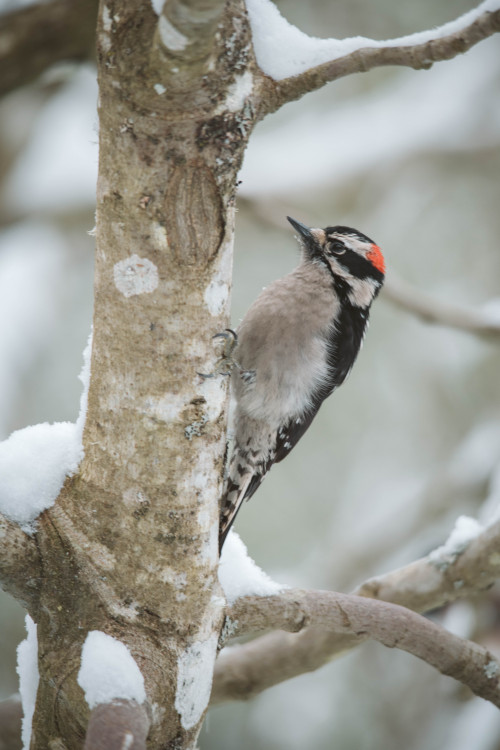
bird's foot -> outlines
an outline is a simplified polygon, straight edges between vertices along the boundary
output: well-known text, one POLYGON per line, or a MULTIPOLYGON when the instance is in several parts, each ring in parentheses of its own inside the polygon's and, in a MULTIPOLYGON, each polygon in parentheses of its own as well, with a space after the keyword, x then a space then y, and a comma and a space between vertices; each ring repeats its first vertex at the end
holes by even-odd
POLYGON ((237 344, 238 338, 236 332, 231 329, 225 329, 225 331, 218 333, 213 336, 213 340, 222 339, 223 345, 215 368, 213 372, 208 374, 202 373, 198 373, 203 379, 213 378, 221 375, 226 376, 230 376, 234 367, 241 369, 238 363, 233 359, 232 354, 237 344))

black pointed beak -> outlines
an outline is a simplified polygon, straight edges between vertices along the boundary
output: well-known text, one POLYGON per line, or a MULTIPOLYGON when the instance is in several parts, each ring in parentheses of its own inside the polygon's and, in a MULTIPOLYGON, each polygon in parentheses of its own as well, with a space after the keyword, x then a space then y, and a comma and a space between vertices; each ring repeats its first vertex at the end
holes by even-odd
POLYGON ((307 226, 302 223, 295 220, 288 215, 286 218, 292 226, 299 234, 304 240, 309 241, 313 238, 311 231, 307 226))

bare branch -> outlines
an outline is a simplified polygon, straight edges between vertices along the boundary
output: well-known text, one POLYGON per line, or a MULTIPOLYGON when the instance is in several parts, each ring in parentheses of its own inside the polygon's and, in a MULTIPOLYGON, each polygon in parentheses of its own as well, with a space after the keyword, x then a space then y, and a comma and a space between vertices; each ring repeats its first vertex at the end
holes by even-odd
POLYGON ((495 322, 487 314, 474 309, 441 302, 415 288, 401 279, 391 274, 385 283, 383 292, 384 296, 397 305, 406 310, 415 314, 427 322, 456 328, 495 341, 500 340, 500 322, 495 322))
POLYGON ((0 537, 1 541, 0 554, 0 587, 13 596, 23 605, 29 609, 38 598, 41 573, 39 551, 34 538, 23 532, 18 525, 0 514, 0 537))
POLYGON ((451 59, 465 52, 478 43, 500 30, 500 10, 483 13, 467 26, 452 33, 420 43, 392 46, 390 42, 372 47, 364 47, 342 57, 322 64, 291 77, 278 81, 266 79, 270 89, 267 99, 267 111, 274 111, 287 102, 300 98, 306 93, 317 89, 330 82, 353 73, 365 72, 377 67, 390 65, 410 67, 416 69, 426 69, 431 67, 433 63, 451 59))
POLYGON ((84 746, 84 750, 141 750, 146 750, 146 739, 150 724, 145 707, 133 701, 117 700, 108 704, 98 704, 91 713, 84 746))
MULTIPOLYGON (((232 699, 246 699, 275 684, 320 667, 342 652, 359 644, 360 636, 349 632, 319 627, 317 621, 308 620, 302 606, 302 593, 295 602, 293 596, 286 602, 290 613, 285 616, 296 625, 287 630, 302 630, 297 634, 273 632, 240 647, 223 652, 216 663, 212 703, 232 699)), ((403 568, 367 582, 354 591, 356 595, 388 600, 415 610, 425 611, 488 587, 497 579, 500 572, 500 557, 498 553, 500 538, 500 521, 479 534, 461 554, 443 559, 437 564, 428 556, 403 568)), ((249 615, 248 623, 255 629, 258 613, 249 615)), ((240 615, 245 628, 248 620, 240 615)), ((237 616, 233 610, 232 618, 237 616)))
MULTIPOLYGON (((450 633, 431 621, 399 605, 351 595, 338 594, 333 592, 290 590, 279 596, 267 597, 246 597, 237 601, 228 614, 233 622, 243 623, 250 628, 276 628, 284 630, 296 630, 298 614, 302 623, 315 627, 325 628, 341 637, 347 636, 359 643, 371 638, 390 648, 399 648, 425 661, 444 674, 450 676, 467 685, 473 692, 500 707, 500 664, 487 649, 450 633)), ((234 649, 229 654, 232 672, 237 668, 241 654, 243 666, 248 667, 243 649, 234 649)), ((264 672, 263 666, 264 662, 260 659, 260 668, 264 672)), ((228 663, 223 654, 221 661, 228 663)))
POLYGON ((467 548, 461 553, 436 561, 429 555, 404 567, 381 576, 370 579, 358 587, 353 593, 399 604, 416 611, 422 612, 431 610, 460 598, 468 596, 490 587, 500 577, 500 521, 488 527, 468 544, 467 548))
POLYGON ((0 35, 0 66, 2 70, 0 81, 0 96, 35 79, 42 73, 55 63, 70 60, 85 60, 92 56, 92 50, 95 33, 98 0, 50 0, 52 1, 32 5, 2 16, 0 35))

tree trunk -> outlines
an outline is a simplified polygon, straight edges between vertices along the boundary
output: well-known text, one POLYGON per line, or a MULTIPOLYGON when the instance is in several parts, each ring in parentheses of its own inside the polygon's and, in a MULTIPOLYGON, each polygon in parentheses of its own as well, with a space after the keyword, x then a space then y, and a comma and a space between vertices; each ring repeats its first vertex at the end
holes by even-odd
POLYGON ((31 747, 81 747, 88 718, 88 707, 77 681, 82 645, 89 630, 101 630, 125 642, 143 673, 152 716, 148 748, 193 747, 208 701, 223 611, 217 576, 218 550, 218 506, 224 457, 227 390, 225 379, 203 380, 196 372, 209 370, 213 364, 212 335, 227 326, 231 278, 235 181, 251 126, 251 106, 247 103, 232 112, 222 106, 225 91, 241 73, 248 53, 248 30, 240 9, 235 4, 218 31, 200 59, 175 59, 153 34, 158 20, 151 7, 137 2, 109 2, 101 7, 98 31, 100 146, 97 215, 94 330, 87 417, 84 435, 85 456, 78 477, 68 480, 56 505, 43 515, 37 536, 43 563, 43 579, 39 602, 33 615, 38 625, 40 678, 31 747), (231 56, 224 40, 231 38, 231 56))

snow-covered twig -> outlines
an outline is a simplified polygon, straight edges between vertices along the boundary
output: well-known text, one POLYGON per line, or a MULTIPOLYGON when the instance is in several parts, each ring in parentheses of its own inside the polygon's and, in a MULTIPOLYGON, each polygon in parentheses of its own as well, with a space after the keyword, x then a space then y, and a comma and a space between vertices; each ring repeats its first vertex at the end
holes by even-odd
MULTIPOLYGON (((272 632, 235 649, 230 648, 221 654, 216 664, 212 702, 234 699, 246 699, 275 684, 320 667, 345 650, 355 647, 361 642, 359 628, 350 628, 325 627, 323 618, 331 616, 329 609, 334 601, 324 596, 325 592, 300 592, 289 590, 278 596, 265 599, 280 600, 280 620, 261 617, 267 604, 256 597, 244 597, 236 603, 228 613, 231 620, 238 619, 239 633, 267 629, 274 627, 301 632, 272 632), (307 607, 302 603, 309 596, 307 607)), ((488 587, 498 578, 500 571, 500 521, 476 535, 452 554, 448 543, 438 561, 430 555, 403 568, 365 582, 354 593, 357 600, 364 597, 399 604, 413 610, 425 611, 488 587)), ((375 632, 366 630, 366 636, 380 640, 375 632)), ((389 617, 388 630, 393 631, 393 624, 389 617)), ((474 656, 473 662, 476 669, 479 662, 474 656)))
POLYGON ((21 8, 1 16, 0 45, 0 66, 2 70, 2 76, 0 80, 0 96, 32 81, 56 62, 71 60, 85 60, 91 56, 94 37, 98 4, 96 0, 74 0, 70 3, 65 0, 53 0, 21 8))
POLYGON ((285 103, 299 98, 309 91, 313 91, 334 80, 355 73, 368 71, 376 67, 392 65, 410 67, 415 69, 430 68, 433 63, 453 58, 500 30, 500 6, 497 0, 486 0, 474 10, 457 19, 438 28, 391 40, 380 41, 359 37, 344 40, 311 38, 291 26, 271 9, 268 0, 247 0, 257 61, 267 77, 268 92, 266 98, 266 111, 274 111, 285 103), (276 43, 280 38, 284 50, 290 50, 291 59, 276 51, 276 43), (279 60, 279 68, 275 70, 273 60, 279 60), (263 17, 263 10, 269 14, 268 21, 263 17), (274 46, 274 58, 271 52, 274 46))
POLYGON ((37 545, 34 538, 22 531, 19 525, 0 514, 0 537, 2 541, 0 560, 0 587, 9 593, 29 608, 38 597, 41 571, 39 553, 37 545))
POLYGON ((487 312, 442 302, 419 290, 398 277, 391 274, 386 280, 383 293, 385 297, 407 311, 415 314, 427 322, 459 329, 492 340, 500 340, 500 317, 495 318, 487 312))

